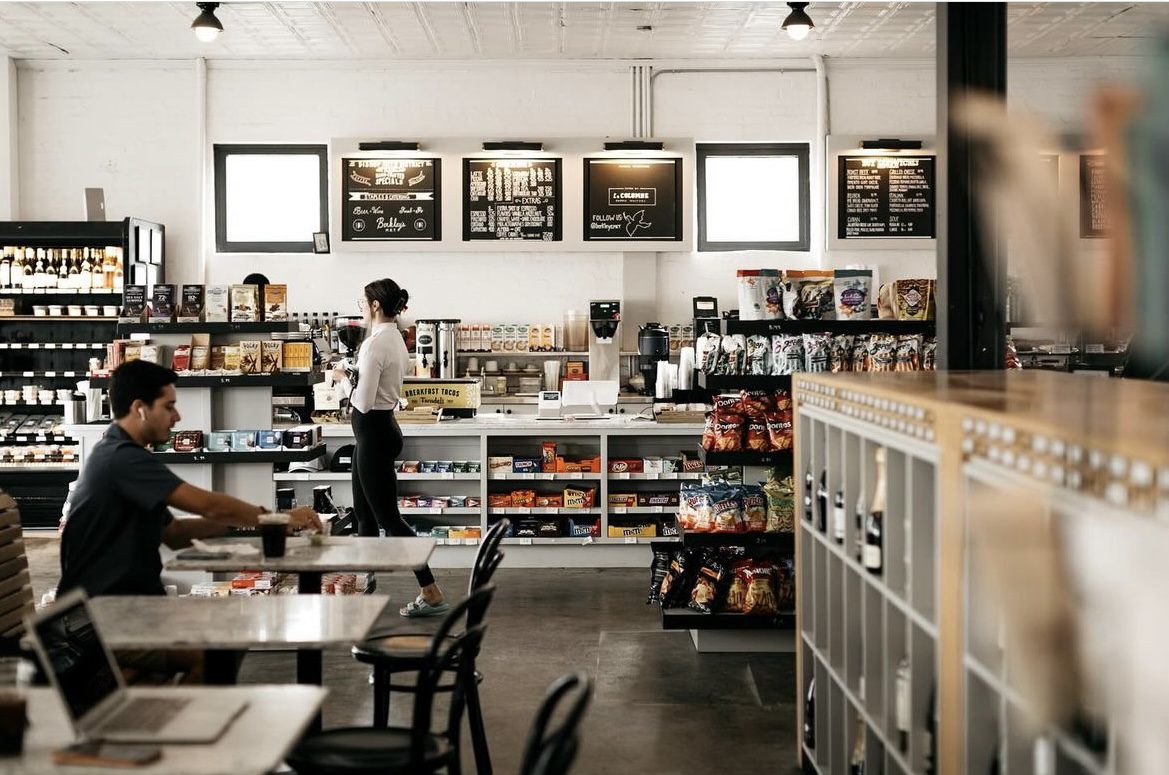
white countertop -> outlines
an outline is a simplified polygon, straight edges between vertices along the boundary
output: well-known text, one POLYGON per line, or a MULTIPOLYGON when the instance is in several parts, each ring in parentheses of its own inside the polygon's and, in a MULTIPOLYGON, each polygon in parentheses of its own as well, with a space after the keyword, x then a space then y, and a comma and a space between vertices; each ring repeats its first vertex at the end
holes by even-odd
MULTIPOLYGON (((512 415, 482 414, 474 418, 445 420, 436 424, 401 424, 403 436, 476 436, 482 434, 515 435, 530 435, 534 432, 557 435, 636 435, 659 436, 699 436, 704 427, 697 423, 659 423, 629 415, 615 415, 598 420, 538 420, 532 415, 512 415)), ((353 438, 353 433, 350 424, 327 424, 322 426, 324 438, 353 438)))
MULTIPOLYGON (((273 558, 259 554, 237 555, 221 559, 201 559, 184 557, 187 550, 180 551, 166 565, 167 570, 202 570, 212 572, 254 570, 293 572, 338 572, 367 570, 389 572, 421 569, 426 565, 436 543, 429 538, 330 536, 319 546, 312 546, 306 538, 288 537, 284 556, 273 558)), ((260 538, 215 538, 205 540, 208 545, 242 543, 260 547, 260 538)))

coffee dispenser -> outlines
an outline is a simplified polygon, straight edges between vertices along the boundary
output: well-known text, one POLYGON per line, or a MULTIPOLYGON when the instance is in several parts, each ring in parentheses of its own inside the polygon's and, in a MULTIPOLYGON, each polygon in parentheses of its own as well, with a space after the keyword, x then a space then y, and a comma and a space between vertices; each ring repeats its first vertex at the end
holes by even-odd
POLYGON ((666 328, 657 323, 652 322, 646 324, 639 330, 637 342, 638 350, 638 369, 644 380, 644 387, 642 392, 647 395, 654 395, 658 361, 669 361, 669 335, 666 328))
POLYGON ((618 335, 621 317, 619 300, 594 300, 589 302, 590 318, 589 347, 589 380, 620 382, 620 339, 618 335))
POLYGON ((460 319, 421 319, 416 321, 416 338, 415 343, 416 365, 416 376, 449 379, 457 377, 456 370, 457 344, 457 329, 460 319))

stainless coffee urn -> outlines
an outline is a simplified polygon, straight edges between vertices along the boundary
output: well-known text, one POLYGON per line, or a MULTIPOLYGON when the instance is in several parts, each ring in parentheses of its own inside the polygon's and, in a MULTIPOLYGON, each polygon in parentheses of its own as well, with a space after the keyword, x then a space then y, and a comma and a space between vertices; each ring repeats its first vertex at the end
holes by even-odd
POLYGON ((415 351, 418 368, 418 376, 447 379, 456 377, 457 337, 457 329, 460 319, 421 319, 416 321, 416 342, 415 351))

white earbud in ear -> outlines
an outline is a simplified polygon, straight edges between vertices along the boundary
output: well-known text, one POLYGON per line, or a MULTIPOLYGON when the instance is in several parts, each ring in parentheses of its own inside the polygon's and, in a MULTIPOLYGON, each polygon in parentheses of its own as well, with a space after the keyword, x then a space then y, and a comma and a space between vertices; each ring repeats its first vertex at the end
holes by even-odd
POLYGON ((145 422, 146 421, 146 417, 144 409, 140 408, 138 410, 138 415, 141 421, 145 422))

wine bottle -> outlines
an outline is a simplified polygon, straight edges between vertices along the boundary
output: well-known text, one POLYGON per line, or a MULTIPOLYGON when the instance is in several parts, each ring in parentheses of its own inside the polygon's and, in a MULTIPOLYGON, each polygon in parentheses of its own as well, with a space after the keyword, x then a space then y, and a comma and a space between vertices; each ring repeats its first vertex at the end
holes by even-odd
POLYGON ((854 540, 856 561, 859 563, 863 562, 863 550, 865 539, 865 526, 867 506, 866 505, 863 490, 858 497, 856 504, 854 517, 855 525, 855 535, 854 540))
POLYGON ((883 571, 883 524, 886 508, 886 492, 885 469, 886 454, 884 448, 878 448, 876 455, 877 473, 875 493, 866 519, 863 564, 873 574, 880 575, 883 571))
POLYGON ((815 678, 813 677, 809 684, 805 702, 803 721, 803 735, 804 745, 809 749, 814 750, 816 746, 815 731, 815 678))
POLYGON ((10 247, 5 247, 1 256, 0 254, 0 288, 7 288, 13 285, 12 276, 14 248, 10 247))
POLYGON ((866 727, 863 718, 857 717, 856 730, 854 744, 849 762, 849 775, 864 775, 865 769, 866 727))
POLYGON ((936 761, 937 757, 936 734, 936 686, 931 684, 927 706, 925 721, 925 735, 924 746, 925 762, 924 771, 925 775, 936 775, 937 771, 936 761))
POLYGON ((803 501, 804 513, 804 517, 809 523, 813 521, 813 496, 814 482, 811 464, 810 462, 805 475, 803 501))
POLYGON ((829 504, 828 492, 826 480, 826 469, 823 469, 819 481, 819 485, 816 492, 817 502, 817 525, 820 532, 827 533, 828 508, 829 504))
POLYGON ((34 262, 31 248, 27 248, 24 253, 22 277, 23 275, 22 287, 26 289, 35 287, 35 277, 34 262))
POLYGON ((833 518, 835 539, 837 543, 843 545, 845 541, 846 523, 846 517, 844 495, 843 488, 836 490, 833 505, 833 518))
POLYGON ((898 732, 897 744, 900 751, 904 754, 908 748, 910 720, 910 666, 908 657, 902 657, 897 667, 895 686, 895 721, 898 732))

